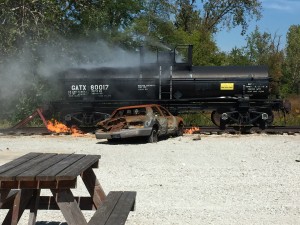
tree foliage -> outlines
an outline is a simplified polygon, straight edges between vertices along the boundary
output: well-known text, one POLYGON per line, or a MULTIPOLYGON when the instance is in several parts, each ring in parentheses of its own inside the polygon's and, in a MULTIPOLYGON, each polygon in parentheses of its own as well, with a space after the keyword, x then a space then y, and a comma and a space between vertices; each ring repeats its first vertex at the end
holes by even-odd
POLYGON ((232 28, 238 26, 242 26, 242 34, 245 34, 246 30, 247 30, 249 21, 254 18, 259 19, 261 16, 261 2, 258 0, 201 0, 203 5, 203 9, 201 12, 201 23, 204 29, 211 32, 218 32, 218 26, 221 26, 221 28, 232 28))
POLYGON ((282 49, 280 49, 280 45, 281 37, 276 35, 271 34, 266 32, 260 32, 258 26, 247 38, 247 44, 246 48, 245 53, 248 58, 249 63, 253 65, 267 65, 269 69, 269 73, 272 79, 271 86, 271 93, 275 95, 279 95, 279 83, 282 76, 282 66, 284 62, 284 53, 282 49))
POLYGON ((230 65, 250 65, 251 63, 249 59, 246 54, 246 49, 245 47, 241 48, 238 48, 236 47, 232 49, 228 55, 227 60, 227 64, 230 65))
POLYGON ((40 40, 47 40, 50 34, 54 32, 64 33, 68 31, 69 24, 65 22, 66 14, 66 7, 63 7, 63 1, 43 0, 39 1, 33 0, 20 1, 22 0, 14 1, 0 0, 0 47, 4 55, 12 54, 21 49, 27 43, 34 45, 40 40))
POLYGON ((200 13, 196 8, 196 0, 177 0, 176 5, 176 11, 177 9, 176 16, 175 25, 177 29, 181 29, 185 32, 190 33, 192 33, 192 31, 199 30, 201 27, 200 13))
POLYGON ((168 46, 172 45, 175 41, 176 38, 174 34, 174 26, 172 20, 171 22, 171 17, 174 13, 174 8, 172 4, 167 0, 143 0, 143 8, 140 12, 133 24, 132 28, 130 28, 131 32, 132 32, 133 38, 137 43, 142 44, 146 44, 159 47, 168 46))
MULTIPOLYGON (((160 43, 165 43, 169 45, 183 44, 192 33, 198 32, 201 37, 205 31, 206 35, 213 37, 213 33, 217 31, 217 27, 221 24, 228 28, 240 25, 243 27, 243 32, 247 27, 248 18, 259 17, 260 4, 257 0, 253 1, 244 0, 224 1, 202 0, 202 9, 199 8, 199 2, 192 0, 116 0, 109 1, 101 0, 40 0, 12 1, 0 0, 1 10, 0 20, 1 24, 0 28, 1 48, 5 52, 17 50, 26 42, 32 41, 36 43, 41 40, 46 40, 58 34, 67 38, 103 39, 112 44, 119 43, 127 48, 131 48, 145 42, 160 43), (187 38, 184 39, 177 37, 177 31, 186 33, 187 38)), ((211 43, 205 43, 206 38, 201 39, 202 45, 211 43)))
POLYGON ((284 86, 285 90, 283 91, 286 93, 296 93, 300 94, 300 25, 292 25, 289 29, 287 35, 286 56, 285 68, 283 81, 285 85, 284 86))
POLYGON ((176 29, 180 32, 183 42, 187 42, 194 45, 194 50, 195 54, 193 58, 194 65, 220 65, 230 63, 224 54, 220 52, 213 38, 215 33, 224 28, 230 29, 237 26, 242 26, 242 34, 244 34, 247 29, 249 21, 254 18, 259 19, 261 15, 260 13, 261 9, 261 4, 258 0, 253 1, 243 0, 219 0, 215 1, 211 0, 201 0, 202 9, 197 9, 195 0, 176 0, 176 19, 175 23, 176 29))
POLYGON ((214 42, 212 34, 208 32, 206 32, 202 30, 196 30, 189 33, 181 32, 181 36, 185 43, 189 43, 193 44, 193 65, 211 66, 216 65, 222 65, 222 59, 221 55, 218 50, 216 43, 214 42))
POLYGON ((142 0, 113 0, 109 1, 101 0, 97 1, 91 0, 74 0, 70 1, 72 17, 73 17, 75 22, 73 23, 71 32, 70 33, 73 37, 75 36, 90 39, 99 39, 99 37, 106 41, 111 43, 122 42, 126 42, 129 38, 126 32, 125 32, 127 28, 131 26, 134 20, 142 9, 142 0))

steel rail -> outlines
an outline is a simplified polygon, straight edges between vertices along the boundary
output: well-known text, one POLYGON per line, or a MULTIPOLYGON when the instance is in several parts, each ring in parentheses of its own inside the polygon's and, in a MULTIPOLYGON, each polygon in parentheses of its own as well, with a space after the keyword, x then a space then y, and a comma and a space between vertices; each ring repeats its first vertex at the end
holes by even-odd
MULTIPOLYGON (((218 127, 214 126, 200 126, 196 127, 188 126, 184 128, 187 132, 190 129, 198 130, 193 132, 193 134, 203 134, 210 135, 217 134, 215 135, 228 134, 287 134, 291 135, 296 134, 300 134, 300 126, 270 126, 263 130, 257 127, 249 127, 246 129, 244 128, 242 129, 238 127, 227 127, 226 130, 222 130, 218 127)), ((54 132, 48 131, 46 127, 24 127, 20 128, 14 128, 0 129, 0 135, 25 135, 23 136, 30 135, 46 135, 55 134, 54 132)), ((95 128, 84 128, 80 130, 84 133, 93 133, 95 130, 95 128)), ((59 133, 65 135, 71 133, 59 133)))

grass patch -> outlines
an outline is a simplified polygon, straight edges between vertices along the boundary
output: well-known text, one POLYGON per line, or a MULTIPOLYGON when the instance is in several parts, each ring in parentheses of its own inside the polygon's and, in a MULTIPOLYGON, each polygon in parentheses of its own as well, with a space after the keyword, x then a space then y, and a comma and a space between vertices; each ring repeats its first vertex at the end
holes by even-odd
MULTIPOLYGON (((9 128, 14 126, 19 122, 14 122, 10 120, 6 119, 1 119, 0 122, 0 129, 4 129, 9 128)), ((43 127, 45 126, 40 118, 34 118, 34 119, 26 124, 25 127, 43 127)))
POLYGON ((1 119, 3 120, 0 120, 0 129, 4 129, 8 128, 12 126, 11 122, 5 119, 1 119))
POLYGON ((273 125, 280 126, 300 126, 300 114, 292 113, 288 113, 285 118, 282 115, 280 116, 276 114, 274 114, 274 120, 273 125))
POLYGON ((200 113, 185 114, 181 114, 178 116, 181 116, 183 118, 185 126, 212 126, 214 125, 211 120, 211 112, 198 112, 200 113))
POLYGON ((291 111, 290 113, 286 115, 285 121, 284 120, 283 116, 279 116, 275 114, 274 121, 274 125, 278 125, 295 126, 300 126, 300 96, 296 95, 295 95, 287 97, 287 100, 290 101, 291 105, 291 111), (286 124, 285 122, 286 121, 286 124))

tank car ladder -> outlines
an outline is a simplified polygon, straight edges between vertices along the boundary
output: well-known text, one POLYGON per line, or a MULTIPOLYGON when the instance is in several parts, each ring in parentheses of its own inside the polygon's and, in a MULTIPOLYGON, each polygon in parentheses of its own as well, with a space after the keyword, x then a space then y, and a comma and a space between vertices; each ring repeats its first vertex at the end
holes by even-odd
POLYGON ((168 94, 169 94, 169 99, 172 99, 172 93, 173 89, 172 84, 173 86, 172 77, 173 73, 172 68, 172 66, 170 66, 170 70, 169 83, 167 84, 163 84, 162 79, 162 68, 160 65, 159 70, 159 100, 162 100, 162 96, 168 94), (168 89, 168 91, 163 91, 163 89, 168 89))

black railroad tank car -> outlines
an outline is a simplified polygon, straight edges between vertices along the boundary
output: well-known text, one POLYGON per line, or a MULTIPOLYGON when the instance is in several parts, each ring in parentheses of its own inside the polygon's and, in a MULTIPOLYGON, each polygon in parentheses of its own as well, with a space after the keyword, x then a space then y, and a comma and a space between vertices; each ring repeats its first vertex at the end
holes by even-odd
POLYGON ((55 111, 60 113, 61 119, 70 124, 74 123, 81 126, 90 126, 95 124, 114 109, 119 106, 150 103, 157 103, 169 108, 174 113, 198 110, 212 110, 212 121, 217 125, 223 128, 230 124, 245 126, 259 126, 263 127, 272 123, 273 115, 273 110, 279 110, 283 108, 281 99, 269 100, 269 86, 270 78, 268 74, 268 68, 264 66, 223 66, 217 67, 213 66, 193 67, 191 61, 192 47, 188 46, 187 62, 176 62, 176 50, 166 53, 158 53, 156 62, 151 64, 144 63, 143 54, 141 49, 141 66, 115 68, 107 67, 84 69, 71 69, 61 73, 60 77, 64 92, 64 100, 52 103, 55 111))
POLYGON ((269 94, 269 79, 266 67, 254 66, 248 67, 244 66, 240 67, 235 67, 230 66, 226 67, 210 67, 194 68, 194 70, 188 72, 184 71, 172 71, 172 78, 164 76, 159 77, 159 71, 155 71, 155 68, 151 70, 152 75, 136 68, 127 68, 117 69, 109 68, 89 69, 71 70, 64 74, 65 97, 70 100, 80 100, 88 98, 95 100, 138 100, 142 99, 153 100, 158 100, 160 92, 158 87, 165 88, 164 93, 170 93, 169 89, 172 84, 172 91, 171 98, 168 94, 165 98, 178 99, 207 98, 208 97, 233 96, 243 96, 247 95, 253 98, 267 98, 269 94))

